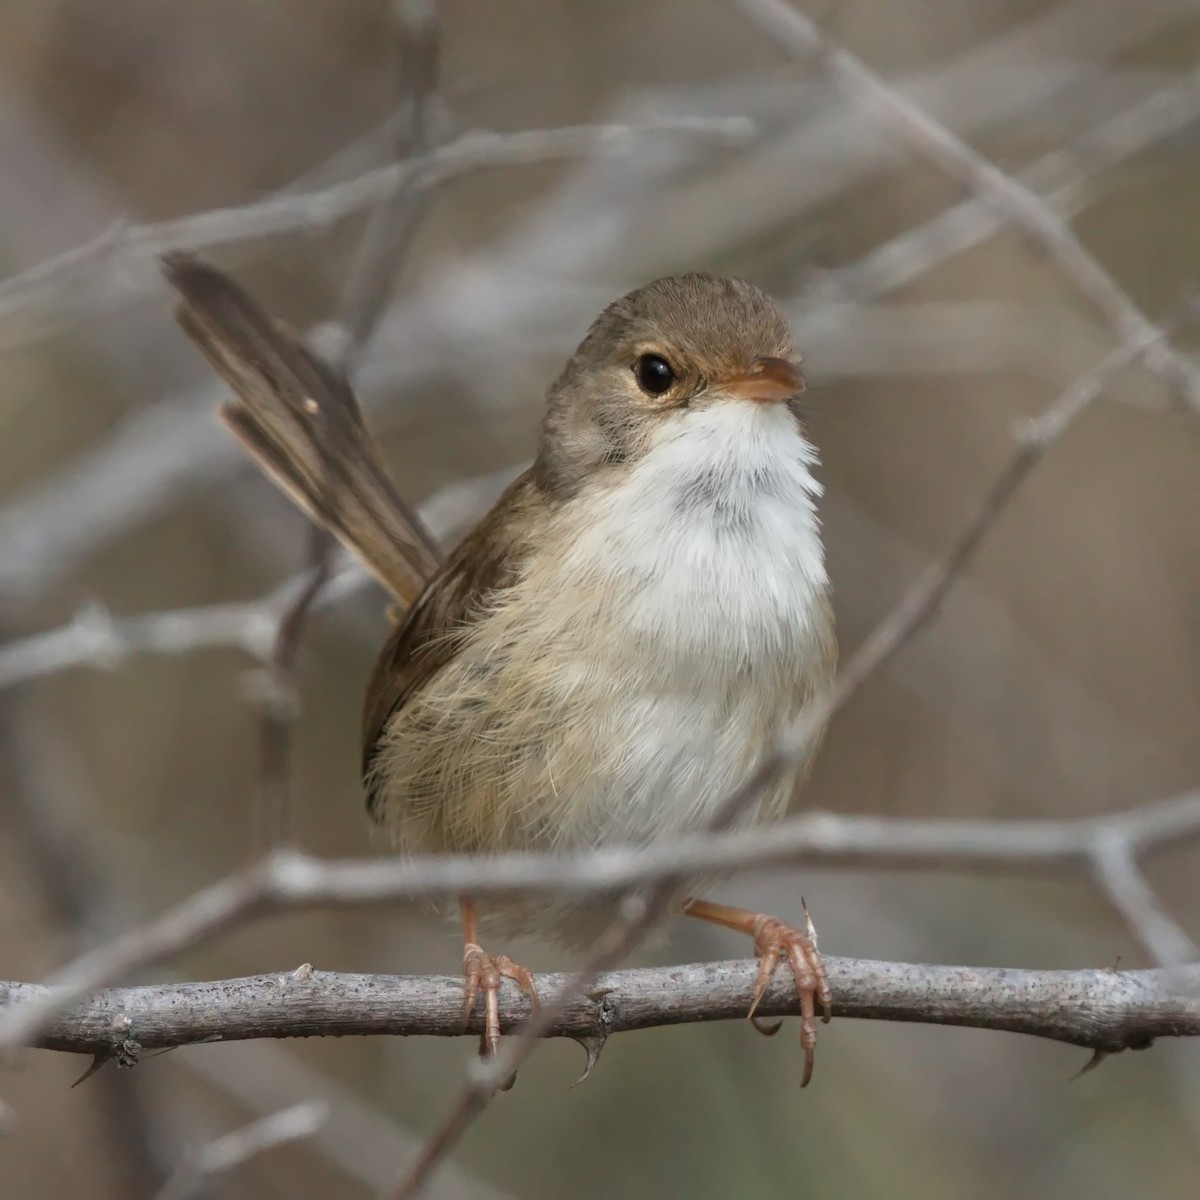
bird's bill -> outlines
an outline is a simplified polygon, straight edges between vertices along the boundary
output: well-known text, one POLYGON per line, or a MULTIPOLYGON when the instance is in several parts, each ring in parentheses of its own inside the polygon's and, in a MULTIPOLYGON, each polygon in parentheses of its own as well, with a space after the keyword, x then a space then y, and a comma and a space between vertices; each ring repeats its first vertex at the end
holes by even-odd
POLYGON ((776 403, 793 399, 805 390, 805 381, 798 364, 781 358, 765 357, 755 360, 748 371, 720 382, 718 390, 726 394, 760 403, 776 403))

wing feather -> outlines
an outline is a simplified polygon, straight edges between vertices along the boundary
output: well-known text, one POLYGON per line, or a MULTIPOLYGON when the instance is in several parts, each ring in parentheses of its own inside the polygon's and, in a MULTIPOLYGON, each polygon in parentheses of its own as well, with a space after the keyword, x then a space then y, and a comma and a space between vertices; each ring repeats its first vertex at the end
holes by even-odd
POLYGON ((486 517, 444 563, 393 630, 378 657, 366 691, 363 716, 362 771, 367 790, 367 809, 378 820, 385 783, 372 775, 371 769, 387 726, 405 706, 454 657, 472 624, 497 596, 519 578, 530 551, 531 526, 546 502, 530 472, 525 472, 506 490, 486 517))

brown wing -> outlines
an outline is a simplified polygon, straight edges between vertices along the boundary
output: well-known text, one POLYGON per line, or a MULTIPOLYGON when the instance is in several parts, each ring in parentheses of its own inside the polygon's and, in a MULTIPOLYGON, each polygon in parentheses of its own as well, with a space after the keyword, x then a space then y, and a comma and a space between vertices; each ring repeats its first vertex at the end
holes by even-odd
POLYGON ((380 739, 392 717, 456 655, 463 636, 491 596, 512 584, 519 575, 529 549, 531 533, 545 502, 528 471, 508 488, 489 513, 454 551, 393 630, 378 657, 367 688, 364 705, 362 769, 367 789, 367 810, 377 818, 380 798, 368 775, 380 739))

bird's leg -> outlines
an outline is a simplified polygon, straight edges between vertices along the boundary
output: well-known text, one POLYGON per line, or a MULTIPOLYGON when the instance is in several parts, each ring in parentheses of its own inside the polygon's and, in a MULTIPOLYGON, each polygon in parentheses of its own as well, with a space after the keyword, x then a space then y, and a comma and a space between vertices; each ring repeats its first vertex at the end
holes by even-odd
POLYGON ((786 957, 794 977, 801 1004, 801 1039, 805 1060, 802 1086, 806 1086, 812 1077, 816 1039, 815 1007, 819 1001, 825 1023, 830 1020, 831 998, 824 965, 817 949, 816 932, 805 904, 805 930, 801 932, 773 916, 689 897, 682 909, 686 915, 751 935, 759 965, 753 1000, 748 1016, 760 1032, 774 1034, 779 1027, 764 1028, 755 1021, 755 1014, 779 962, 786 957))
POLYGON ((484 1028, 480 1050, 486 1057, 495 1054, 500 1039, 499 996, 502 978, 513 979, 529 997, 535 1011, 538 1006, 538 995, 532 973, 506 955, 493 956, 484 951, 478 941, 478 920, 472 898, 464 895, 459 898, 464 937, 463 971, 465 980, 463 1016, 464 1029, 469 1022, 479 993, 483 992, 485 1011, 484 1028))

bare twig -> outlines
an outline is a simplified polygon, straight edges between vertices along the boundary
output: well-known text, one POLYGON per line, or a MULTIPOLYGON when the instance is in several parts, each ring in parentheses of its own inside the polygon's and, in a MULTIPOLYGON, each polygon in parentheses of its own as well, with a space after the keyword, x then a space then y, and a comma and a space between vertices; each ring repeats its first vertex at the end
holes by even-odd
MULTIPOLYGON (((239 979, 123 988, 97 993, 59 1014, 36 1038, 40 1048, 94 1055, 111 1050, 115 1027, 127 1031, 144 1049, 231 1040, 348 1035, 459 1036, 481 1032, 478 1013, 463 1030, 461 977, 345 974, 308 969, 239 979)), ((826 958, 839 1016, 995 1029, 1028 1034, 1108 1052, 1144 1047, 1159 1036, 1200 1036, 1200 969, 1032 971, 826 958)), ((622 970, 600 974, 585 994, 576 990, 540 1036, 584 1039, 667 1025, 745 1018, 753 993, 756 963, 748 960, 622 970)), ((772 984, 761 1005, 763 1016, 799 1015, 793 983, 782 973, 772 984)), ((0 1002, 9 1014, 44 999, 47 988, 34 984, 0 983, 0 1002)), ((515 988, 503 991, 501 1015, 504 1028, 513 1028, 530 1015, 528 999, 515 988)), ((547 974, 537 977, 543 992, 557 992, 572 985, 573 975, 547 974)))
POLYGON ((304 1101, 255 1121, 211 1142, 182 1164, 176 1173, 158 1193, 156 1200, 186 1200, 201 1190, 206 1180, 241 1165, 250 1159, 278 1146, 310 1137, 319 1130, 328 1118, 328 1106, 319 1101, 304 1101))
POLYGON ((89 273, 116 262, 125 273, 145 270, 148 290, 161 254, 182 247, 199 250, 297 232, 310 232, 329 226, 386 199, 405 177, 418 177, 425 188, 433 188, 475 171, 535 164, 588 154, 622 158, 644 147, 647 138, 684 136, 740 145, 755 135, 754 123, 739 117, 680 117, 652 118, 641 124, 595 124, 508 133, 472 131, 412 162, 381 167, 357 177, 308 192, 285 192, 251 204, 209 211, 169 221, 139 225, 119 220, 91 241, 0 282, 0 325, 32 306, 50 304, 69 296, 89 273))
MULTIPOLYGON (((421 169, 401 173, 393 190, 374 210, 358 247, 340 307, 343 325, 350 339, 335 364, 345 374, 352 374, 354 363, 378 324, 396 278, 428 207, 426 200, 428 189, 421 169)), ((436 90, 439 53, 439 25, 436 0, 394 0, 400 35, 399 67, 403 98, 397 122, 397 162, 426 158, 431 150, 430 107, 436 90)))
MULTIPOLYGON (((226 473, 234 456, 200 415, 216 401, 210 390, 169 401, 122 427, 99 451, 61 472, 33 494, 0 512, 0 586, 28 595, 44 587, 77 560, 157 506, 167 494, 226 473)), ((1148 101, 1115 118, 1108 132, 1090 131, 1081 144, 1086 165, 1081 176, 1061 176, 1082 185, 1089 171, 1107 169, 1180 125, 1190 108, 1189 84, 1165 93, 1161 108, 1148 101), (1087 149, 1095 137, 1095 156, 1087 149)), ((831 284, 862 295, 896 286, 910 273, 908 252, 919 269, 923 257, 931 267, 946 256, 923 242, 907 247, 897 238, 894 257, 885 246, 883 262, 870 255, 844 276, 835 272, 831 284)), ((918 89, 928 106, 939 102, 958 115, 968 106, 963 83, 969 60, 918 89)), ((1049 19, 1036 22, 1037 38, 1028 46, 1019 37, 1007 53, 1024 61, 1033 45, 1060 40, 1065 21, 1074 28, 1082 22, 1086 6, 1067 3, 1049 19)), ((379 383, 392 387, 424 369, 419 343, 407 354, 378 365, 379 383)), ((964 236, 971 245, 978 227, 960 206, 965 222, 941 230, 948 237, 964 236)), ((1111 35, 1103 25, 1076 34, 1097 37, 1096 52, 1112 53, 1111 35)), ((830 352, 830 305, 824 304, 818 324, 827 356, 830 352)), ((1149 15, 1143 12, 1121 30, 1119 45, 1133 37, 1149 15)), ((980 200, 967 203, 978 217, 986 212, 991 229, 998 221, 980 200)), ((134 244, 134 259, 118 256, 122 281, 139 259, 134 244)), ((464 296, 440 310, 452 323, 464 296)), ((926 371, 934 359, 920 346, 914 353, 926 371)), ((1060 176, 1056 174, 1028 182, 1052 188, 1060 176)), ((975 345, 977 363, 980 334, 950 339, 975 345)), ((180 231, 178 240, 197 245, 207 244, 180 231)), ((972 117, 973 122, 997 115, 991 108, 972 117)), ((998 65, 988 59, 987 74, 994 77, 998 65)), ((1043 90, 1020 88, 1022 94, 1045 95, 1043 90)), ((232 226, 239 210, 224 210, 232 226)), ((853 351, 853 362, 864 361, 861 348, 853 351)), ((382 187, 371 193, 374 200, 387 193, 382 187)), ((928 329, 931 323, 921 318, 920 327, 928 329)), ((65 287, 67 297, 79 288, 65 287)), ((1070 163, 1071 148, 1062 156, 1070 163)), ((912 369, 908 359, 900 369, 912 369)))
POLYGON ((1086 249, 1068 224, 1035 192, 976 152, 967 142, 873 72, 861 60, 826 39, 815 22, 782 0, 733 0, 736 4, 791 52, 817 61, 848 97, 865 106, 922 152, 1015 224, 1063 268, 1124 343, 1145 342, 1146 363, 1179 388, 1190 407, 1200 415, 1200 368, 1155 335, 1154 326, 1116 281, 1086 249))
MULTIPOLYGON (((310 580, 297 593, 280 621, 263 695, 260 737, 260 777, 271 846, 283 845, 290 836, 291 809, 290 784, 291 732, 297 712, 295 677, 298 653, 309 615, 331 574, 334 539, 327 530, 315 526, 310 533, 310 580)), ((343 339, 330 364, 337 375, 348 378, 375 329, 426 209, 426 190, 421 173, 400 171, 391 193, 376 206, 359 244, 341 302, 343 339)), ((429 112, 437 81, 439 27, 434 0, 397 0, 403 97, 397 149, 399 161, 426 157, 430 149, 429 112)), ((435 543, 417 514, 397 499, 397 507, 411 527, 415 541, 431 548, 435 543)), ((319 481, 324 494, 338 485, 332 477, 319 481)))
MULTIPOLYGON (((1067 147, 1048 152, 1016 176, 1022 185, 1044 196, 1044 203, 1065 220, 1092 201, 1096 178, 1200 118, 1200 72, 1195 72, 1089 129, 1067 147)), ((906 229, 854 262, 825 273, 817 286, 804 295, 804 304, 815 308, 836 301, 879 298, 912 283, 949 258, 978 245, 1002 228, 1009 217, 981 196, 974 196, 926 221, 906 229)))
POLYGON ((1200 949, 1163 907, 1138 865, 1135 848, 1128 840, 1115 833, 1110 836, 1099 836, 1092 846, 1091 859, 1092 875, 1099 889, 1126 925, 1138 939, 1151 960, 1169 966, 1200 961, 1200 949))
MULTIPOLYGON (((5 698, 0 705, 0 825, 13 858, 24 866, 29 894, 44 909, 45 922, 32 921, 35 940, 69 945, 74 954, 112 936, 129 921, 111 882, 94 800, 77 765, 75 747, 64 731, 59 731, 34 698, 5 698)), ((151 1195, 168 1176, 178 1154, 173 1106, 164 1107, 151 1081, 109 1069, 92 1086, 103 1127, 100 1140, 111 1145, 111 1160, 121 1187, 128 1195, 151 1195)), ((96 1053, 92 1071, 110 1062, 110 1053, 96 1053)), ((5 887, 13 898, 14 877, 8 876, 5 887)), ((31 928, 27 913, 19 920, 22 928, 31 928)))
POLYGON ((259 600, 241 604, 215 605, 158 612, 130 617, 115 617, 97 602, 84 606, 66 626, 0 646, 0 689, 45 676, 76 666, 86 665, 102 669, 115 669, 133 655, 143 653, 178 654, 216 647, 236 647, 265 662, 269 660, 278 619, 259 600))
POLYGON ((881 818, 808 813, 769 829, 691 835, 661 846, 606 848, 566 857, 521 854, 482 858, 439 856, 401 861, 383 859, 322 861, 290 851, 276 854, 243 871, 223 879, 145 925, 86 955, 51 978, 46 998, 0 1020, 0 1045, 21 1044, 57 1013, 88 992, 131 971, 157 963, 267 913, 309 908, 357 907, 401 903, 467 891, 486 897, 545 891, 583 893, 626 888, 686 872, 699 874, 789 862, 903 868, 1056 870, 1078 864, 1090 868, 1097 846, 1120 837, 1138 857, 1163 846, 1200 835, 1200 792, 1124 812, 1075 820, 985 821, 881 818))
MULTIPOLYGON (((415 1132, 367 1100, 349 1084, 314 1067, 311 1057, 280 1039, 208 1044, 172 1057, 172 1067, 184 1069, 251 1112, 269 1113, 288 1104, 297 1096, 308 1096, 328 1103, 330 1120, 304 1144, 307 1151, 372 1196, 393 1182, 398 1163, 406 1161, 419 1145, 415 1132)), ((440 1200, 514 1200, 510 1195, 491 1182, 449 1163, 438 1180, 440 1200)))
POLYGON ((309 530, 309 562, 308 579, 280 616, 268 664, 258 677, 259 685, 252 693, 259 706, 259 769, 261 814, 266 824, 266 844, 277 847, 288 843, 291 835, 291 733, 298 715, 299 703, 296 675, 304 629, 332 572, 333 540, 325 531, 314 526, 309 530))
MULTIPOLYGON (((312 584, 312 568, 304 568, 258 599, 161 611, 131 616, 115 616, 98 601, 84 605, 70 622, 59 628, 0 645, 0 690, 79 666, 110 670, 123 666, 131 657, 143 654, 179 655, 215 648, 235 648, 268 665, 275 650, 279 626, 297 597, 312 584)), ((485 511, 505 484, 523 468, 516 466, 448 484, 431 495, 417 510, 422 523, 437 543, 485 511)), ((318 610, 359 591, 371 581, 366 571, 347 552, 339 552, 332 565, 333 573, 314 603, 318 610)))
MULTIPOLYGON (((304 1151, 344 1177, 349 1185, 362 1189, 364 1195, 373 1195, 393 1183, 397 1164, 407 1160, 419 1143, 415 1132, 360 1094, 352 1085, 316 1068, 301 1046, 277 1038, 227 1043, 208 1043, 172 1056, 171 1068, 187 1072, 249 1112, 266 1114, 288 1105, 299 1095, 322 1101, 329 1105, 329 1120, 305 1142, 304 1151)), ((430 1194, 443 1200, 515 1200, 494 1183, 450 1163, 439 1177, 440 1188, 430 1194)))

